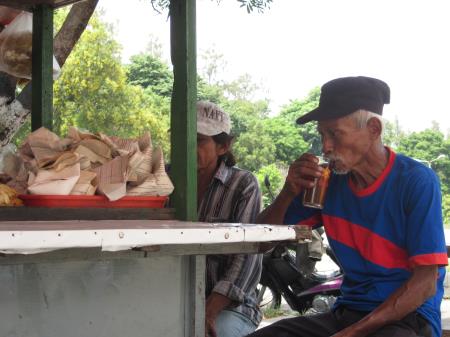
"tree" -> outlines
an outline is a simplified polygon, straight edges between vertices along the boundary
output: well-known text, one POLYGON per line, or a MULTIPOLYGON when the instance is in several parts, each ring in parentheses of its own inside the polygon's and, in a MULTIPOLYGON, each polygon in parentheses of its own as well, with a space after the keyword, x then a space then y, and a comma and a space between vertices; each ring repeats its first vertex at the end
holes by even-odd
POLYGON ((149 88, 155 93, 161 96, 170 98, 172 93, 173 81, 173 74, 166 63, 165 63, 159 58, 148 53, 148 54, 141 53, 137 55, 132 56, 130 60, 131 62, 127 69, 128 82, 134 85, 138 85, 144 88, 149 88))
POLYGON ((273 200, 272 196, 276 197, 280 191, 283 185, 286 174, 286 169, 278 167, 277 165, 273 163, 262 167, 256 172, 256 176, 258 180, 262 194, 263 207, 266 207, 271 204, 273 200), (269 190, 265 183, 266 176, 270 185, 270 189, 273 194, 269 193, 269 190))
POLYGON ((394 149, 398 147, 402 139, 405 135, 405 134, 402 130, 398 120, 397 117, 394 122, 389 122, 391 121, 384 120, 383 139, 383 143, 388 146, 394 149))
POLYGON ((296 122, 297 118, 316 108, 319 104, 320 92, 320 88, 316 87, 309 92, 306 98, 299 100, 293 100, 290 104, 283 107, 280 113, 280 117, 285 119, 289 125, 296 125, 297 131, 305 143, 309 146, 303 149, 314 154, 318 155, 322 153, 321 138, 317 131, 317 122, 312 122, 301 125, 297 125, 296 122))
POLYGON ((200 75, 205 78, 208 84, 217 83, 216 79, 219 72, 223 71, 226 65, 226 61, 224 59, 224 54, 217 52, 214 48, 210 48, 201 54, 200 53, 201 64, 203 64, 200 75))
POLYGON ((281 117, 274 117, 262 121, 263 127, 263 133, 268 135, 272 139, 276 149, 275 156, 277 163, 282 163, 285 165, 289 165, 303 153, 309 151, 310 145, 302 137, 299 132, 298 127, 281 117))
POLYGON ((311 90, 305 98, 301 100, 293 100, 287 105, 283 107, 280 113, 280 116, 285 118, 293 122, 295 122, 297 118, 305 114, 314 109, 318 106, 319 102, 320 94, 320 87, 316 87, 311 90))
MULTIPOLYGON (((232 131, 235 136, 238 137, 243 134, 250 131, 250 129, 255 129, 255 125, 260 121, 267 118, 268 112, 268 102, 262 100, 254 102, 246 100, 229 100, 225 99, 221 102, 218 103, 223 109, 229 113, 232 123, 232 131)), ((259 127, 263 127, 260 124, 259 127)))
POLYGON ((446 224, 446 227, 450 227, 450 195, 448 194, 443 197, 443 220, 445 226, 446 224))
POLYGON ((99 132, 122 137, 137 137, 146 131, 150 131, 154 139, 162 144, 164 149, 168 151, 169 105, 169 99, 152 91, 128 83, 125 70, 120 61, 120 46, 114 39, 112 29, 101 21, 99 17, 94 16, 90 22, 90 29, 85 31, 79 42, 67 60, 64 71, 59 79, 55 82, 54 99, 54 131, 61 135, 65 134, 69 126, 73 125, 94 132, 99 132))
POLYGON ((254 83, 250 75, 246 73, 240 76, 235 80, 234 80, 229 83, 224 83, 223 86, 226 95, 232 99, 239 100, 252 100, 255 93, 260 87, 254 83))
POLYGON ((450 172, 450 139, 445 139, 443 134, 436 127, 419 132, 414 132, 401 138, 397 151, 422 161, 429 166, 436 172, 440 179, 442 193, 443 195, 443 210, 445 221, 449 224, 450 205, 449 201, 450 191, 450 178, 448 173, 450 172), (442 157, 441 155, 445 155, 447 157, 442 157), (441 158, 438 160, 433 160, 437 158, 441 158))
POLYGON ((198 100, 204 100, 212 102, 220 105, 220 103, 226 100, 224 94, 223 88, 220 85, 207 83, 199 74, 197 77, 197 94, 198 100))
POLYGON ((253 124, 249 130, 238 137, 233 147, 237 160, 238 166, 253 172, 255 172, 262 167, 275 162, 275 154, 276 148, 270 136, 262 132, 262 124, 259 122, 253 124))

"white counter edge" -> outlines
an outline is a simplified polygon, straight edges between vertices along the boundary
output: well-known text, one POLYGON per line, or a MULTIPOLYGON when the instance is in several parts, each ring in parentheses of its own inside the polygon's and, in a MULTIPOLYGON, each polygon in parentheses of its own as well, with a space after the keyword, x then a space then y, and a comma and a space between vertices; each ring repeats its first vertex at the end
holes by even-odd
POLYGON ((294 229, 290 226, 254 225, 250 226, 231 224, 227 226, 221 223, 222 227, 200 228, 166 228, 124 229, 54 230, 10 230, 0 231, 0 252, 6 254, 33 254, 71 248, 100 248, 104 251, 115 251, 128 250, 132 248, 156 245, 183 244, 211 244, 249 242, 264 242, 290 240, 295 240, 296 235, 294 229))

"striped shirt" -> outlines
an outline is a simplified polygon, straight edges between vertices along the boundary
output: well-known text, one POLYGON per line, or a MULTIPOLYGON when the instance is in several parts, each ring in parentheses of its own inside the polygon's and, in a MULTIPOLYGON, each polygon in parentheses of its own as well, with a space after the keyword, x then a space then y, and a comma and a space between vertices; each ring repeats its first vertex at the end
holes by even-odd
MULTIPOLYGON (((261 196, 257 180, 250 172, 233 167, 227 167, 222 161, 200 204, 198 211, 199 221, 215 223, 219 222, 238 223, 253 223, 260 211, 261 203, 261 196)), ((259 282, 262 269, 262 254, 231 254, 227 255, 208 255, 206 259, 206 297, 215 292, 228 297, 233 303, 226 309, 240 313, 247 317, 257 326, 261 320, 262 316, 256 301, 256 287, 259 282)))

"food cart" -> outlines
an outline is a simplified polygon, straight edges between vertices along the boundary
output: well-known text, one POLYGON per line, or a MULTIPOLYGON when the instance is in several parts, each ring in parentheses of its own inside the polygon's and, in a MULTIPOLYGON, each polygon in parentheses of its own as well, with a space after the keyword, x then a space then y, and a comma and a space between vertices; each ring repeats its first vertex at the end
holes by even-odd
MULTIPOLYGON (((174 208, 166 209, 44 208, 13 207, 0 209, 0 277, 2 285, 0 292, 1 310, 0 336, 89 337, 140 336, 153 337, 204 336, 205 254, 250 253, 261 252, 267 242, 297 239, 300 235, 293 227, 283 226, 200 223, 196 222, 196 83, 195 0, 172 0, 170 4, 172 61, 174 69, 174 90, 171 106, 172 177, 176 190, 172 196, 174 208)), ((53 8, 75 3, 79 0, 0 0, 0 4, 33 12, 33 46, 32 129, 45 126, 51 130, 52 116, 52 102, 53 8)))

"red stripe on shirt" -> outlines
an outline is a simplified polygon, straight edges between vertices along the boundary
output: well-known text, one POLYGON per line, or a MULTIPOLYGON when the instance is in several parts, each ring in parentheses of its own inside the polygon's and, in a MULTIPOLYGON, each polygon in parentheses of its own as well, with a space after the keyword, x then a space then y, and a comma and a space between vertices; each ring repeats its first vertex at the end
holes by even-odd
POLYGON ((368 261, 386 268, 396 268, 409 269, 408 257, 407 252, 390 241, 371 231, 359 225, 350 222, 341 218, 326 215, 322 215, 327 236, 338 242, 356 250, 364 259, 368 261))
POLYGON ((380 176, 376 179, 374 183, 367 187, 367 188, 359 190, 357 188, 351 179, 348 180, 349 186, 353 193, 358 196, 361 197, 367 196, 373 193, 379 188, 386 178, 390 172, 393 166, 395 159, 396 155, 394 151, 388 147, 385 148, 389 151, 389 158, 387 166, 384 169, 380 176))
POLYGON ((301 225, 312 226, 317 225, 322 223, 322 219, 320 214, 316 214, 306 219, 302 220, 301 220, 296 224, 301 225))
POLYGON ((424 265, 440 265, 444 266, 448 264, 448 258, 447 253, 433 253, 429 254, 425 254, 419 255, 414 256, 409 259, 409 262, 411 266, 412 267, 424 265))

